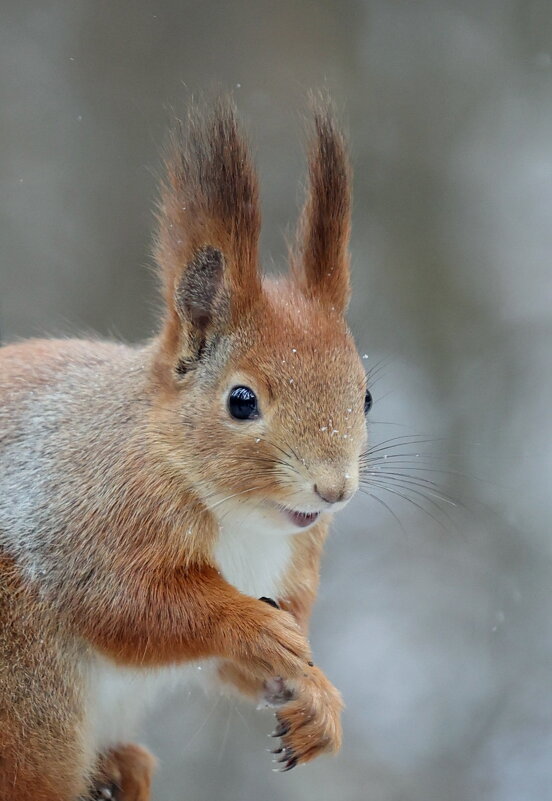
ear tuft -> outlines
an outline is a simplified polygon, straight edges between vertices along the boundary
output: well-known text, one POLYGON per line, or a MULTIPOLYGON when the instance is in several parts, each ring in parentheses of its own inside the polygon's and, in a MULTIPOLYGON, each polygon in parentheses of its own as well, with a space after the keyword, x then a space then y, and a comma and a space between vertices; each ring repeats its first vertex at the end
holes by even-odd
POLYGON ((158 227, 154 251, 164 287, 167 310, 163 341, 167 351, 176 351, 189 334, 185 326, 204 330, 214 323, 214 314, 221 310, 219 300, 225 294, 232 322, 236 322, 251 306, 259 295, 261 285, 258 270, 258 245, 260 222, 257 179, 244 138, 240 132, 233 103, 230 99, 220 98, 211 109, 201 110, 196 106, 191 107, 186 123, 179 122, 174 126, 165 160, 166 179, 162 183, 157 215, 158 227))
POLYGON ((351 223, 351 182, 350 169, 345 139, 335 123, 332 105, 329 99, 323 95, 311 99, 313 110, 313 129, 309 151, 309 164, 307 194, 299 225, 296 248, 292 256, 292 267, 296 280, 307 295, 317 298, 341 313, 346 309, 350 294, 348 249, 351 223))

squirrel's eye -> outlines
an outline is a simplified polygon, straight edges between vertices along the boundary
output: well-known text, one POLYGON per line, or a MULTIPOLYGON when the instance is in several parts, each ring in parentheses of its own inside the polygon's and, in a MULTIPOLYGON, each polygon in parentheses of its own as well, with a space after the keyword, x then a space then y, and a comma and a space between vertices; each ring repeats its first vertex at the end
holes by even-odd
POLYGON ((364 413, 367 414, 370 410, 372 407, 373 403, 373 399, 371 393, 367 390, 365 395, 364 404, 364 413))
POLYGON ((259 417, 258 401, 256 395, 250 388, 243 386, 237 386, 232 389, 228 397, 228 409, 232 417, 239 420, 252 420, 259 417))

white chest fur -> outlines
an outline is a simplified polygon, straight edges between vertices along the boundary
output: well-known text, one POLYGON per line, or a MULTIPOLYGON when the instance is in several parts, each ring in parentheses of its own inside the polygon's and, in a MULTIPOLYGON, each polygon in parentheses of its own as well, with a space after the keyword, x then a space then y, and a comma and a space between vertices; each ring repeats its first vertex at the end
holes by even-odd
POLYGON ((242 592, 257 598, 262 596, 275 598, 279 595, 283 576, 290 559, 292 543, 291 536, 271 530, 260 530, 251 526, 227 526, 223 523, 218 544, 215 552, 216 560, 223 575, 230 583, 242 592))
MULTIPOLYGON (((144 714, 161 692, 169 690, 184 683, 212 677, 213 673, 207 666, 187 665, 177 668, 158 669, 153 671, 121 668, 98 656, 91 668, 89 706, 90 744, 93 751, 100 751, 118 742, 127 741, 135 737, 144 714)), ((251 520, 249 525, 244 525, 244 520, 221 518, 220 538, 215 553, 217 563, 224 578, 242 592, 257 598, 263 596, 276 598, 281 595, 282 578, 290 561, 292 548, 292 536, 259 524, 260 520, 251 520)))

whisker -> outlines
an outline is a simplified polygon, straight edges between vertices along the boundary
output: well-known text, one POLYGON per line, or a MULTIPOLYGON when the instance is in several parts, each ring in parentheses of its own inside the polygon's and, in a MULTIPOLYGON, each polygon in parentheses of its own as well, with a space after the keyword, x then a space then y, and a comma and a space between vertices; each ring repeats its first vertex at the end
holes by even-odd
POLYGON ((402 523, 399 518, 389 505, 380 498, 374 494, 366 490, 363 490, 365 494, 377 502, 386 509, 396 521, 403 532, 406 536, 406 531, 402 523))
POLYGON ((390 360, 384 357, 366 370, 366 375, 369 384, 375 383, 376 377, 382 378, 381 373, 390 365, 390 360))
POLYGON ((215 700, 211 708, 204 719, 202 723, 196 730, 194 733, 182 747, 181 750, 186 751, 190 746, 197 738, 200 733, 204 728, 211 718, 221 699, 222 695, 219 695, 215 700))
POLYGON ((265 440, 269 445, 273 447, 279 451, 287 458, 291 458, 291 454, 286 451, 281 447, 271 440, 265 440))
POLYGON ((265 442, 276 449, 286 457, 285 461, 280 459, 280 463, 285 464, 287 467, 301 477, 301 474, 295 465, 288 461, 287 460, 295 458, 299 462, 303 462, 293 448, 286 441, 285 445, 291 449, 292 453, 290 453, 273 441, 266 439, 265 442))
POLYGON ((404 435, 399 435, 388 438, 378 443, 374 443, 377 445, 384 445, 387 443, 394 442, 398 440, 402 440, 405 441, 411 439, 415 439, 428 436, 425 434, 406 434, 404 435))
POLYGON ((249 488, 233 494, 222 499, 218 501, 214 504, 208 508, 210 512, 215 508, 221 504, 230 500, 234 498, 259 489, 263 489, 263 486, 255 486, 249 488))
MULTIPOLYGON (((238 525, 242 525, 249 516, 260 507, 263 501, 259 500, 250 504, 245 508, 243 513, 237 520, 238 525)), ((220 521, 222 524, 228 516, 233 510, 229 509, 220 516, 220 521)))
MULTIPOLYGON (((372 470, 364 471, 361 478, 370 476, 379 477, 390 477, 392 478, 399 477, 403 479, 408 480, 415 484, 429 489, 436 492, 440 492, 442 488, 442 485, 423 476, 411 476, 410 473, 386 469, 381 470, 376 469, 372 470)), ((442 499, 446 499, 455 505, 453 500, 444 494, 442 499)))
POLYGON ((391 460, 395 460, 393 466, 399 465, 406 468, 410 471, 430 472, 464 478, 474 481, 487 483, 492 486, 504 489, 509 489, 491 480, 472 473, 442 467, 430 467, 423 464, 424 461, 434 462, 452 458, 462 458, 462 454, 446 453, 448 454, 414 453, 390 453, 383 456, 377 456, 373 458, 367 458, 363 453, 359 458, 359 463, 362 468, 376 464, 383 465, 390 462, 391 460), (411 458, 413 461, 406 461, 411 458))
POLYGON ((439 441, 438 439, 424 438, 412 438, 407 441, 405 441, 403 437, 397 437, 376 444, 365 451, 361 454, 361 458, 365 458, 384 451, 392 451, 398 448, 410 447, 427 444, 432 444, 439 441), (393 443, 393 439, 400 440, 393 443))
MULTIPOLYGON (((382 484, 375 484, 380 489, 394 495, 408 502, 412 505, 435 521, 440 527, 446 531, 446 528, 441 520, 411 498, 402 493, 388 487, 382 484)), ((361 487, 361 492, 367 492, 366 488, 361 487)))
POLYGON ((295 450, 289 442, 286 439, 284 443, 290 450, 292 455, 294 456, 297 461, 302 463, 303 460, 301 459, 295 450))
POLYGON ((384 421, 373 420, 372 418, 369 418, 368 423, 369 421, 369 425, 387 425, 406 428, 409 427, 405 424, 401 424, 396 422, 384 421))
POLYGON ((432 451, 417 450, 415 451, 397 452, 397 449, 412 448, 416 446, 426 444, 423 442, 411 441, 413 442, 399 442, 395 444, 391 444, 381 447, 374 446, 373 449, 365 451, 361 454, 360 458, 396 458, 399 456, 412 456, 417 458, 438 459, 448 458, 462 455, 449 452, 443 453, 432 451), (384 456, 380 455, 383 451, 384 456))
POLYGON ((221 745, 219 749, 219 754, 217 764, 220 765, 222 758, 224 754, 230 730, 230 722, 232 717, 233 709, 233 705, 229 705, 227 722, 221 745))
MULTIPOLYGON (((416 492, 429 501, 427 502, 432 502, 429 498, 434 498, 454 507, 459 506, 453 500, 433 491, 432 489, 423 484, 418 483, 413 479, 406 478, 389 475, 388 478, 396 485, 408 489, 412 492, 416 492), (421 492, 422 488, 425 492, 421 492)), ((380 474, 379 474, 376 480, 383 481, 386 479, 380 474)), ((369 485, 372 483, 370 479, 365 482, 369 485)), ((444 512, 437 504, 435 504, 440 510, 444 512)))
MULTIPOLYGON (((361 460, 367 464, 384 464, 388 463, 409 465, 414 469, 436 472, 452 472, 446 468, 425 466, 423 462, 430 462, 449 461, 448 456, 450 455, 403 453, 379 456, 373 459, 361 460)), ((453 470, 456 475, 463 475, 469 477, 468 474, 453 470)))
POLYGON ((438 498, 443 501, 455 506, 457 505, 453 498, 441 493, 442 487, 437 483, 419 476, 411 476, 406 473, 387 471, 369 471, 362 476, 361 480, 368 484, 373 480, 384 481, 388 479, 397 483, 411 484, 411 485, 425 490, 428 494, 438 498))

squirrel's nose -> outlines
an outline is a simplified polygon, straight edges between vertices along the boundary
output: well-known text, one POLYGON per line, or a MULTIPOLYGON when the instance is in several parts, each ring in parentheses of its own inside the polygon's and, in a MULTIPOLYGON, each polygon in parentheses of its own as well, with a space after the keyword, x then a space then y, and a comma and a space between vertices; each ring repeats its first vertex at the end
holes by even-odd
POLYGON ((333 504, 344 500, 350 497, 350 492, 347 491, 345 478, 341 483, 326 486, 318 483, 314 484, 314 491, 320 498, 328 503, 333 504))

